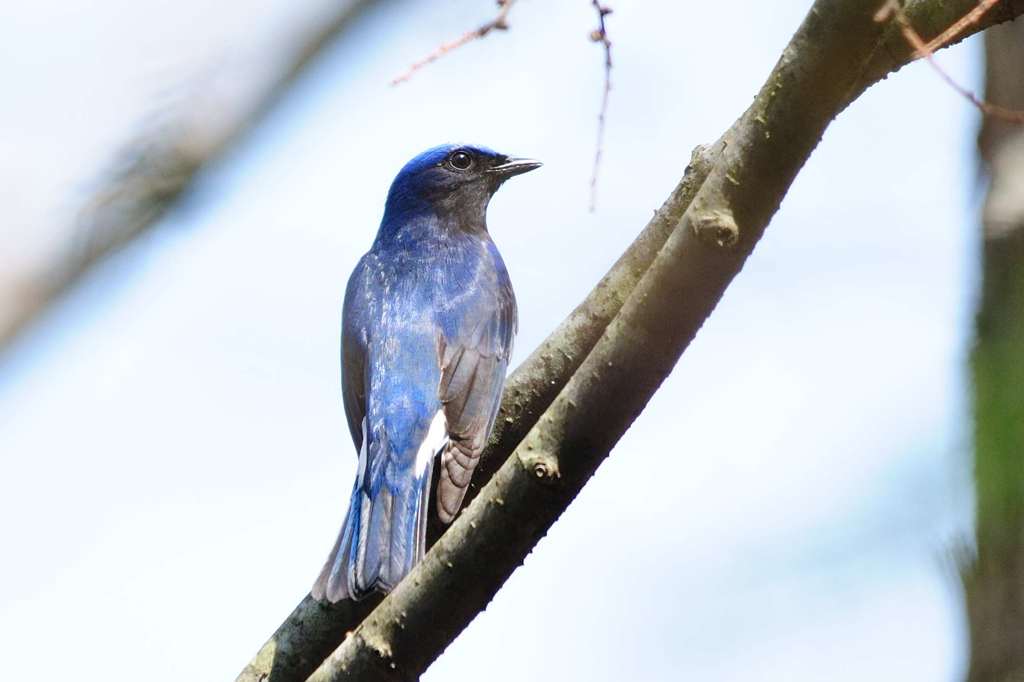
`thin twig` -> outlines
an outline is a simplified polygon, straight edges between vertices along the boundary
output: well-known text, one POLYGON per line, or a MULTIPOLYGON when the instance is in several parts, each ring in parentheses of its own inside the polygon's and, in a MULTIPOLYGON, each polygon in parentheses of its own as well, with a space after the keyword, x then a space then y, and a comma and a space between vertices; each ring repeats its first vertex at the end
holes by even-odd
POLYGON ((963 31, 977 23, 984 15, 987 11, 1000 2, 1000 0, 981 0, 978 6, 956 22, 940 35, 928 42, 927 47, 928 51, 933 52, 945 46, 950 42, 958 37, 963 31))
POLYGON ((611 88, 611 71, 612 67, 611 48, 612 44, 607 34, 605 20, 606 16, 613 12, 610 8, 601 4, 598 0, 592 0, 592 4, 598 15, 598 28, 591 32, 590 39, 594 42, 601 43, 604 49, 605 57, 604 69, 605 73, 603 93, 598 119, 597 142, 590 186, 590 211, 594 212, 596 205, 596 195, 598 175, 603 151, 603 142, 607 110, 611 88))
POLYGON ((516 0, 498 0, 499 11, 494 18, 475 29, 470 31, 450 42, 441 45, 425 57, 411 65, 406 72, 394 78, 391 82, 392 87, 408 80, 419 70, 452 51, 474 40, 483 38, 493 30, 508 30, 507 17, 516 0))
MULTIPOLYGON (((897 0, 887 0, 874 17, 878 23, 893 19, 897 22, 904 37, 916 51, 915 57, 924 58, 942 79, 953 89, 970 102, 984 114, 1011 123, 1024 125, 1024 111, 1014 110, 991 103, 981 98, 955 81, 935 60, 933 51, 913 27, 897 0)), ((978 21, 987 9, 986 2, 990 6, 996 3, 983 0, 977 7, 966 15, 936 39, 950 40, 966 27, 978 21)))

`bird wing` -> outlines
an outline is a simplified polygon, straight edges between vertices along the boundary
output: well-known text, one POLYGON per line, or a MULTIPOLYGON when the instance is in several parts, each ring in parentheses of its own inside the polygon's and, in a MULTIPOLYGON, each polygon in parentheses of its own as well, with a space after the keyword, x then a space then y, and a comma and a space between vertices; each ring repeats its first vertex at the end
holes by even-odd
POLYGON ((461 295, 453 310, 458 319, 458 324, 442 324, 441 375, 439 394, 447 422, 449 443, 442 455, 437 500, 438 515, 443 522, 449 523, 458 511, 497 414, 517 323, 516 302, 500 257, 497 261, 498 269, 478 278, 468 294, 461 295))
POLYGON ((368 295, 368 256, 364 256, 357 265, 349 279, 343 306, 341 352, 342 384, 343 401, 349 428, 357 453, 363 447, 363 421, 366 414, 366 380, 368 332, 371 301, 368 295))

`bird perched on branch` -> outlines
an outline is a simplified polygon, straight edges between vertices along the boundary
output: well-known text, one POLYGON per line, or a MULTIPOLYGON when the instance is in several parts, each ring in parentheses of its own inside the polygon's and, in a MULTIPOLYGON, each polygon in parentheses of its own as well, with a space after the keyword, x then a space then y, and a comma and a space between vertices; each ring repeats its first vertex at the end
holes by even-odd
POLYGON ((369 252, 360 260, 349 281, 344 301, 341 356, 344 407, 360 461, 348 512, 336 543, 311 593, 318 600, 360 599, 375 590, 388 593, 424 555, 432 472, 437 456, 440 460, 435 513, 448 524, 459 509, 497 413, 517 323, 516 303, 506 268, 486 226, 486 210, 491 197, 507 178, 538 168, 540 162, 506 156, 482 147, 446 145, 427 150, 407 163, 391 184, 380 229, 369 252))

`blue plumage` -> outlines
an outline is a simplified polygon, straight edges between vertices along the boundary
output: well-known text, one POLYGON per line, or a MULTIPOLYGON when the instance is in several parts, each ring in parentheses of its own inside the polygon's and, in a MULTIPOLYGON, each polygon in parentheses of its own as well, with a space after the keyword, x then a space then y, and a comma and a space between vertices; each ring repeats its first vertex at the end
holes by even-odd
POLYGON ((344 404, 352 437, 360 454, 349 510, 337 541, 313 589, 313 597, 332 602, 392 589, 423 555, 433 466, 440 456, 436 511, 442 521, 451 522, 458 510, 497 413, 516 326, 516 303, 506 268, 486 228, 486 209, 491 196, 507 178, 540 167, 537 161, 510 158, 483 147, 446 145, 426 151, 407 163, 392 183, 379 232, 369 252, 361 259, 349 281, 344 302, 342 338, 342 376, 344 404))

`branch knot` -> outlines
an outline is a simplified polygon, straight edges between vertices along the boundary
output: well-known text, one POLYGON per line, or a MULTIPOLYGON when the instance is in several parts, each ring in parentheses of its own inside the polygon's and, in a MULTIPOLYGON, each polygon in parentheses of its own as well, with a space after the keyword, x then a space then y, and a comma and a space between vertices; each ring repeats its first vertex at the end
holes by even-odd
POLYGON ((727 209, 717 209, 698 213, 692 220, 693 229, 697 237, 707 244, 721 248, 731 249, 738 244, 740 236, 739 228, 731 211, 727 209))
POLYGON ((554 484, 561 476, 558 464, 557 459, 546 454, 540 453, 532 453, 522 456, 522 462, 527 471, 540 483, 548 485, 554 484))

